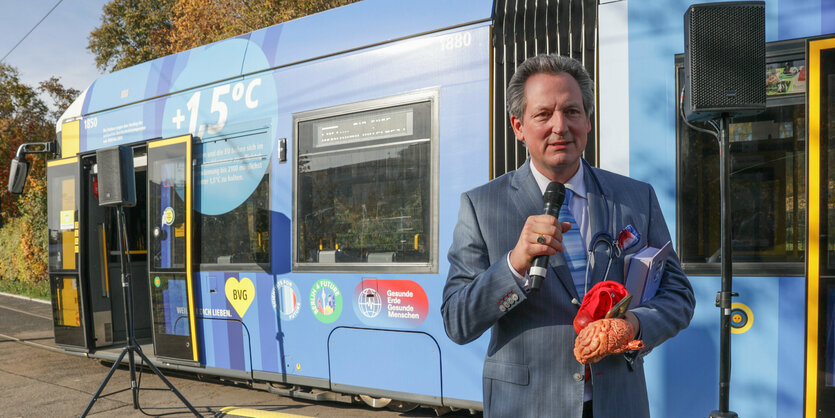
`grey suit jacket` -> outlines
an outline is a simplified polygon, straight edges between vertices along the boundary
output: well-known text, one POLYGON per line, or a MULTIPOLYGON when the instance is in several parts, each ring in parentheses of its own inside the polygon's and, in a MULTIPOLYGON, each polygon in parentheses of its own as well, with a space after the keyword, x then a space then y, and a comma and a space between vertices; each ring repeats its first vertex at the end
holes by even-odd
MULTIPOLYGON (((530 170, 530 159, 522 167, 462 195, 458 220, 449 254, 450 267, 441 309, 447 335, 458 344, 470 343, 490 328, 492 333, 483 368, 484 415, 491 417, 581 417, 584 392, 584 366, 576 361, 572 351, 576 334, 571 323, 579 308, 570 301, 578 296, 562 252, 550 257, 548 273, 539 292, 529 293, 519 286, 508 267, 506 256, 514 248, 527 217, 543 213, 543 198, 530 170)), ((641 338, 648 348, 635 355, 612 355, 591 366, 593 389, 594 418, 617 417, 649 417, 649 409, 643 367, 643 355, 688 326, 695 304, 692 288, 682 269, 677 255, 671 251, 659 290, 654 298, 632 310, 641 322, 641 338)), ((642 240, 624 254, 636 252, 647 245, 659 248, 671 238, 651 185, 593 167, 601 186, 597 187, 588 171, 585 175, 591 231, 600 231, 606 226, 606 211, 600 189, 608 196, 609 232, 614 237, 629 224, 639 231, 642 240)), ((608 256, 601 247, 590 259, 590 287, 603 279, 608 256)), ((623 283, 623 259, 623 255, 613 262, 608 279, 623 283)))

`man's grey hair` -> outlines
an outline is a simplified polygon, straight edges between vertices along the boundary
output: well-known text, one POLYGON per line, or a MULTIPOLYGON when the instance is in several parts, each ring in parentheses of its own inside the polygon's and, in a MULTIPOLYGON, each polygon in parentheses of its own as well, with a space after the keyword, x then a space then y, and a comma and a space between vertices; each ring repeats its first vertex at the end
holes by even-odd
POLYGON ((566 73, 570 75, 578 82, 582 96, 584 110, 588 119, 592 115, 594 107, 594 83, 582 63, 572 58, 552 54, 548 55, 543 54, 526 59, 516 70, 509 83, 506 91, 507 107, 510 114, 522 120, 526 104, 524 89, 526 81, 535 74, 543 73, 556 75, 566 73))

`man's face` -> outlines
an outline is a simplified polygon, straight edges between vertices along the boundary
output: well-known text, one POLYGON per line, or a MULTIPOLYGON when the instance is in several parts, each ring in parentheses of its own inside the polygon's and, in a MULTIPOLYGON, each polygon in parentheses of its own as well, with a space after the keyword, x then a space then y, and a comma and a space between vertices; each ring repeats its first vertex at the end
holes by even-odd
POLYGON ((539 73, 529 77, 524 86, 526 105, 521 119, 511 116, 511 124, 518 140, 525 142, 535 167, 552 180, 564 182, 570 179, 579 167, 579 160, 587 142, 587 135, 591 128, 590 121, 584 110, 581 91, 578 83, 572 76, 566 73, 555 74, 539 73))

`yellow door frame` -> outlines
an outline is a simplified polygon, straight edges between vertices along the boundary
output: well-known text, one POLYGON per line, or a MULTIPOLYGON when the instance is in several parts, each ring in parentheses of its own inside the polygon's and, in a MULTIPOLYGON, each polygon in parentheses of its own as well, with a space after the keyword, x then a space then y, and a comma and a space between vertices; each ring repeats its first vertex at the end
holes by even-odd
POLYGON ((816 417, 818 401, 817 396, 818 389, 819 345, 819 328, 820 266, 821 254, 820 241, 821 167, 821 139, 820 135, 821 119, 821 54, 823 50, 835 49, 835 38, 812 40, 808 41, 807 68, 808 81, 807 86, 807 118, 808 122, 807 155, 807 248, 806 275, 807 279, 806 346, 805 417, 816 417))
POLYGON ((193 220, 192 211, 192 138, 191 133, 186 135, 154 141, 148 143, 149 149, 180 144, 184 144, 186 149, 185 158, 186 162, 185 177, 185 206, 186 216, 185 220, 186 248, 185 263, 189 319, 192 353, 192 360, 196 362, 199 361, 196 331, 196 313, 195 308, 192 263, 192 224, 193 220))

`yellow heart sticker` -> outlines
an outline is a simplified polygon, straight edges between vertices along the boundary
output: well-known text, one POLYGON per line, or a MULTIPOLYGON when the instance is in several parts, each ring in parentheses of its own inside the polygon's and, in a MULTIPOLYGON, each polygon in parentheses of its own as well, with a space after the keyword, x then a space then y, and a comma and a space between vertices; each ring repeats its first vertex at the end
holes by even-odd
POLYGON ((231 277, 226 281, 225 288, 225 292, 227 299, 242 319, 255 296, 255 290, 252 281, 248 278, 242 277, 240 281, 233 277, 231 277))

